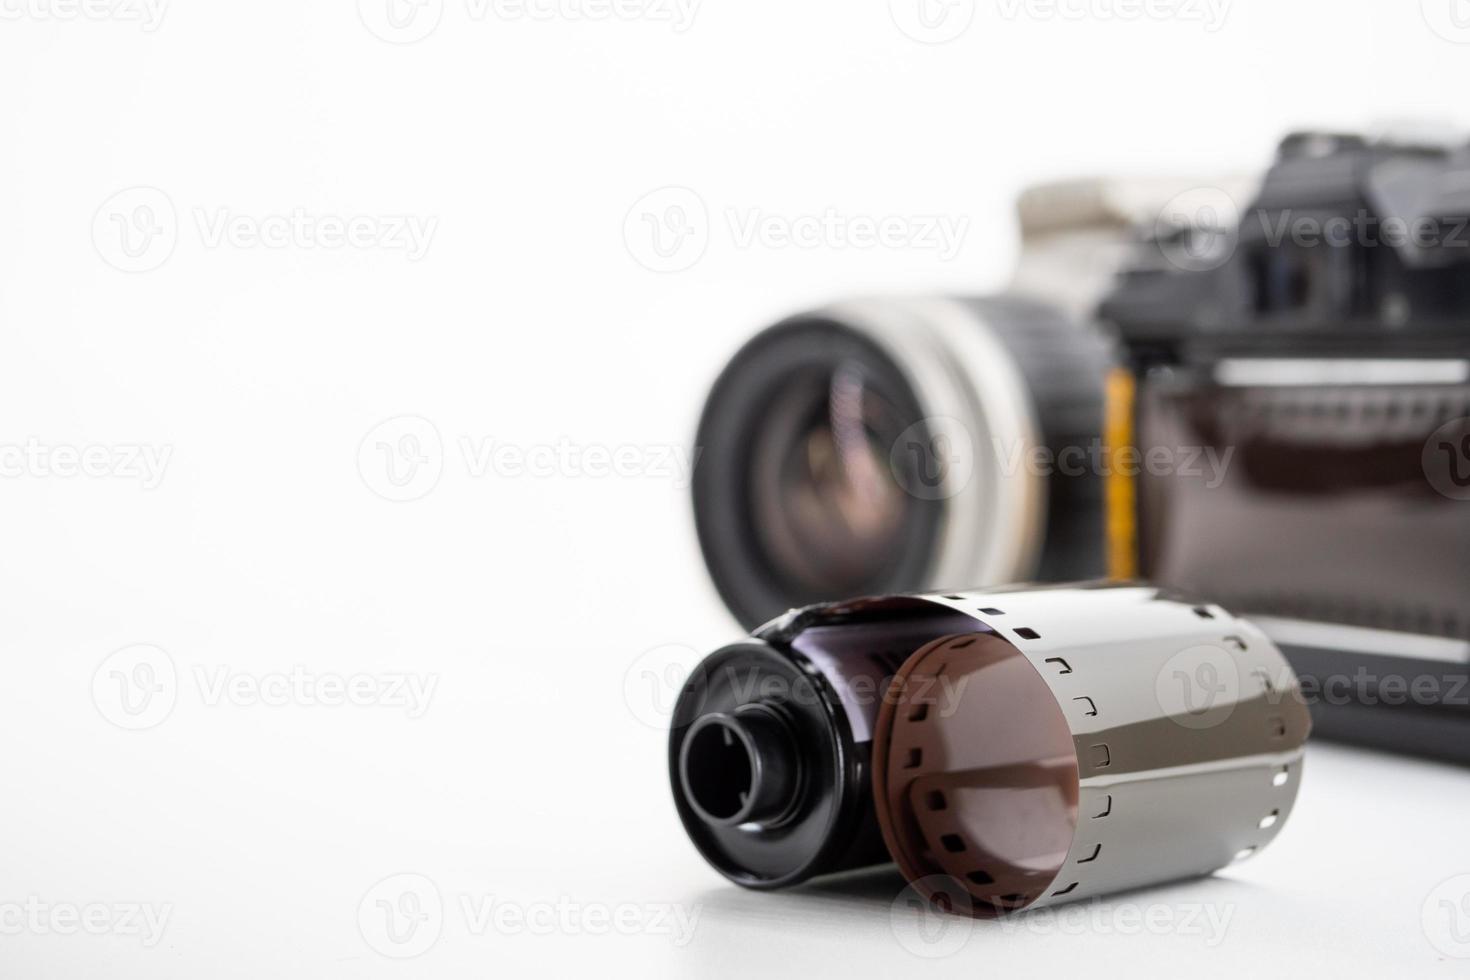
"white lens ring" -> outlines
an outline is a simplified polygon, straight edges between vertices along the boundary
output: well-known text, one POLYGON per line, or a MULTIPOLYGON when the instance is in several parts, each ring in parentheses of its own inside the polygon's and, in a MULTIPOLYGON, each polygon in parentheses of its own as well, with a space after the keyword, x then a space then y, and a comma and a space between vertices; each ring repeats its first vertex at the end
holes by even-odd
POLYGON ((949 439, 952 448, 971 455, 940 472, 945 484, 933 496, 944 501, 944 511, 926 585, 934 588, 946 583, 1003 584, 1032 578, 1041 559, 1047 491, 1045 478, 1023 465, 1012 468, 1010 462, 1025 460, 1041 440, 1036 408, 1022 372, 1015 359, 978 310, 956 300, 926 297, 860 299, 834 305, 814 314, 857 331, 880 345, 906 378, 926 420, 932 420, 941 431, 958 425, 967 439, 949 439))

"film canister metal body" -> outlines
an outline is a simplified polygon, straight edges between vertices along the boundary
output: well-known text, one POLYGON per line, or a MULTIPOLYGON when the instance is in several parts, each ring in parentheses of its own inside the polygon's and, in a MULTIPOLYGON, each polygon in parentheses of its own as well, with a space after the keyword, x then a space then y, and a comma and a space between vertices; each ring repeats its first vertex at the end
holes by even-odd
POLYGON ((780 888, 816 875, 893 861, 917 888, 942 905, 984 916, 1209 873, 1262 847, 1277 835, 1296 798, 1309 719, 1291 668, 1263 632, 1223 609, 1137 585, 1084 585, 865 599, 793 611, 707 658, 688 680, 675 707, 668 755, 677 808, 694 844, 717 870, 748 888, 780 888))

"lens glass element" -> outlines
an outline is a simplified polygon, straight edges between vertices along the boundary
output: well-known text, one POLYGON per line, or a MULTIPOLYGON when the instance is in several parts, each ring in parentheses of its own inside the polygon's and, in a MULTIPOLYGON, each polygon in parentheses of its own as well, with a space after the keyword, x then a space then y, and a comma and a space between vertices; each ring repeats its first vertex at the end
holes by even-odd
POLYGON ((750 487, 753 526, 773 571, 804 592, 842 595, 879 580, 901 544, 907 507, 916 502, 902 489, 890 467, 891 448, 909 423, 861 362, 845 360, 830 370, 810 369, 790 379, 753 428, 750 487))

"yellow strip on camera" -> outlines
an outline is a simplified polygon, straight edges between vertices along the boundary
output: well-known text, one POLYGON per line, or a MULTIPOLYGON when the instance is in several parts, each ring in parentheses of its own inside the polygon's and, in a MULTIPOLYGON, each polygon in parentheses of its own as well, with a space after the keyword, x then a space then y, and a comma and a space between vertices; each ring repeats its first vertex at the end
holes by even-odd
POLYGON ((1124 448, 1133 449, 1135 440, 1134 423, 1136 383, 1133 373, 1125 368, 1113 368, 1107 376, 1104 429, 1106 456, 1109 461, 1105 486, 1106 539, 1109 577, 1114 580, 1129 580, 1137 578, 1139 573, 1137 519, 1137 489, 1135 481, 1118 463, 1118 455, 1124 448))

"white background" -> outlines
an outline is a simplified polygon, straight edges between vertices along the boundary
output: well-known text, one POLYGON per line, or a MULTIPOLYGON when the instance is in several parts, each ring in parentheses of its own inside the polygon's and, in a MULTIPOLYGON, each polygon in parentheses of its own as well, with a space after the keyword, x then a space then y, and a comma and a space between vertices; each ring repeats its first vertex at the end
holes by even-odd
POLYGON ((1464 973, 1446 948, 1442 881, 1470 871, 1470 777, 1454 769, 1314 744, 1298 811, 1274 847, 1214 880, 1120 897, 1081 922, 1041 919, 1019 933, 980 923, 948 945, 906 944, 890 918, 891 877, 774 896, 741 892, 707 869, 685 840, 668 797, 655 677, 738 633, 706 582, 679 478, 658 460, 690 442, 702 391, 739 340, 781 313, 857 290, 997 287, 1015 258, 1012 198, 1026 182, 1052 176, 1252 170, 1292 126, 1356 127, 1402 117, 1455 120, 1470 84, 1470 7, 1448 1, 1234 0, 1220 24, 1191 18, 1209 7, 1157 1, 1141 20, 1103 0, 1048 6, 934 1, 935 32, 920 30, 910 0, 713 0, 619 5, 633 17, 431 0, 394 30, 384 0, 229 4, 174 0, 148 21, 127 1, 0 0, 0 447, 0 606, 2 610, 0 972, 17 977, 748 975, 1102 975, 1142 970, 1200 975, 1464 973), (790 221, 830 210, 848 218, 947 216, 968 221, 960 250, 742 242, 729 215, 790 221), (250 693, 292 672, 328 684, 364 675, 388 703, 328 706, 300 692, 250 693), (643 221, 680 204, 695 236, 664 273, 643 221), (420 930, 404 945, 373 932, 405 884, 424 893, 420 930), (506 455, 567 452, 540 475, 475 462, 487 441, 506 455), (492 898, 534 918, 561 903, 551 930, 465 915, 492 898), (115 917, 131 902, 169 916, 156 944, 115 917), (386 686, 405 674, 435 685, 423 711, 396 704, 386 686), (143 662, 160 689, 141 716, 118 700, 143 662), (404 448, 428 461, 403 488, 389 482, 386 455, 404 448), (422 255, 392 246, 403 216, 433 229, 422 255), (590 476, 579 464, 625 445, 624 475, 590 476), (351 219, 362 240, 332 248, 308 234, 351 219), (159 481, 126 464, 133 449, 168 455, 159 481), (97 916, 101 935, 67 934, 65 907, 97 916), (1183 921, 1205 907, 1230 917, 1222 936, 1183 921), (301 226, 266 246, 249 235, 294 214, 301 226), (668 906, 696 917, 692 938, 661 927, 668 906), (92 475, 67 475, 69 451, 91 459, 92 475))

